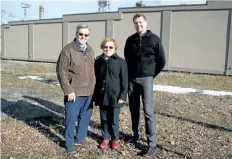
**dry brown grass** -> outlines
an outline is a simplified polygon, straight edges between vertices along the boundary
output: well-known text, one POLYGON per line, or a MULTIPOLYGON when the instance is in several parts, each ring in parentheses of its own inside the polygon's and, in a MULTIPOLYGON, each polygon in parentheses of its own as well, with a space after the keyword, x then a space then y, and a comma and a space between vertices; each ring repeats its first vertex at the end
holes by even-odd
POLYGON ((57 80, 56 75, 55 66, 57 66, 53 63, 46 63, 30 62, 10 61, 0 61, 2 62, 1 81, 1 86, 7 87, 28 88, 32 89, 36 94, 41 95, 44 97, 48 96, 52 96, 54 97, 62 94, 60 87, 57 86, 50 83, 43 82, 34 80, 28 79, 23 80, 16 77, 25 76, 38 76, 42 78, 46 78, 52 82, 56 80, 57 80))
POLYGON ((16 158, 64 158, 67 156, 63 149, 62 149, 48 138, 40 133, 37 129, 33 128, 21 121, 15 119, 9 118, 4 118, 1 122, 1 128, 2 146, 1 144, 2 150, 2 157, 11 158, 9 157, 16 158))
MULTIPOLYGON (((24 80, 17 79, 18 76, 31 75, 35 75, 52 79, 56 79, 55 72, 55 64, 49 64, 2 61, 2 88, 13 88, 11 87, 31 89, 31 94, 21 95, 20 99, 11 101, 10 92, 2 97, 2 104, 5 103, 2 112, 11 117, 3 117, 1 123, 1 133, 2 137, 1 148, 1 152, 2 158, 74 158, 99 158, 103 159, 110 158, 140 158, 131 147, 124 145, 123 139, 131 134, 131 128, 130 115, 128 107, 123 108, 120 115, 121 147, 118 151, 109 149, 105 150, 101 150, 97 148, 98 144, 101 139, 100 126, 100 120, 98 107, 95 107, 89 128, 89 132, 87 140, 92 143, 92 147, 88 149, 77 147, 79 154, 78 156, 67 155, 62 146, 64 142, 62 134, 64 130, 63 121, 64 121, 63 106, 63 102, 55 103, 52 99, 62 98, 62 92, 59 86, 28 79, 24 80), (33 119, 33 114, 37 115, 33 119)), ((226 96, 219 97, 197 94, 173 94, 162 92, 155 92, 154 97, 155 108, 157 123, 157 130, 158 152, 155 158, 232 158, 232 96, 226 96)), ((175 73, 168 75, 158 76, 156 83, 159 84, 208 89, 231 91, 232 81, 230 77, 213 76, 175 73)), ((139 146, 143 150, 146 145, 145 134, 143 140, 139 146)))

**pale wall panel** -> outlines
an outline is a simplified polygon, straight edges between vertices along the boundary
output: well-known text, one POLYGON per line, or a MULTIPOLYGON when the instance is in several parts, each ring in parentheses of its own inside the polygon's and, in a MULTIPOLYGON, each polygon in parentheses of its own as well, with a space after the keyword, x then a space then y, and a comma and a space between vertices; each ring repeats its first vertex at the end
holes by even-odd
POLYGON ((169 67, 182 68, 189 68, 197 70, 213 70, 217 71, 224 70, 225 65, 226 45, 227 31, 228 15, 228 11, 188 11, 184 12, 172 12, 171 37, 171 42, 169 60, 169 67))
POLYGON ((4 41, 5 47, 5 52, 6 58, 13 58, 27 60, 28 58, 28 25, 18 25, 14 26, 10 26, 10 28, 6 29, 5 30, 5 37, 4 41))
POLYGON ((57 60, 59 55, 62 48, 62 23, 54 23, 52 24, 38 24, 34 25, 34 57, 35 61, 36 59, 43 60, 41 59, 48 60, 57 60))

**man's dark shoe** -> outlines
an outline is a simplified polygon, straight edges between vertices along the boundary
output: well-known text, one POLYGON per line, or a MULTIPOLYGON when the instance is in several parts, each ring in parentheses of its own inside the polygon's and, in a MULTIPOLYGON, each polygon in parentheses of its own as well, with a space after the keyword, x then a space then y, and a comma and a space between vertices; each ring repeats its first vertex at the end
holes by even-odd
POLYGON ((73 146, 66 148, 66 152, 70 154, 75 154, 76 152, 75 147, 73 146))
POLYGON ((91 145, 87 142, 80 141, 76 141, 75 140, 74 145, 81 146, 85 148, 89 148, 90 146, 91 145))
POLYGON ((124 142, 127 144, 135 144, 142 138, 140 137, 133 137, 128 140, 124 142))
POLYGON ((154 155, 155 155, 155 154, 157 147, 155 146, 152 146, 148 147, 147 151, 144 152, 142 156, 145 157, 150 157, 154 155))

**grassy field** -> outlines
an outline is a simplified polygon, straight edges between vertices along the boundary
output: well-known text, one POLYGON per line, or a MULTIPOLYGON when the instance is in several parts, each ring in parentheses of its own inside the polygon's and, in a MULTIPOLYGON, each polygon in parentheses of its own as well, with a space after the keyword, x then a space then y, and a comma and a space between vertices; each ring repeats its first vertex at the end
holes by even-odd
MULTIPOLYGON (((55 64, 12 61, 1 61, 1 99, 2 113, 6 114, 1 116, 1 158, 33 158, 37 159, 46 158, 95 158, 99 159, 118 158, 143 158, 137 155, 138 150, 124 144, 124 139, 131 135, 131 128, 130 115, 128 107, 123 107, 120 116, 120 128, 121 148, 118 150, 99 150, 98 145, 101 140, 99 113, 98 107, 94 107, 94 111, 90 123, 87 141, 92 143, 89 149, 77 147, 78 155, 68 155, 63 149, 64 141, 63 135, 64 129, 64 118, 63 95, 60 86, 53 85, 52 82, 56 80, 55 68, 55 64), (23 80, 16 78, 20 76, 29 76, 29 75, 47 78, 48 80, 44 82, 28 79, 23 80)), ((163 92, 155 92, 153 100, 155 104, 155 110, 157 122, 157 132, 158 154, 153 158, 196 158, 201 159, 216 158, 232 158, 232 96, 213 96, 198 94, 174 94, 163 92)), ((153 83, 165 85, 225 91, 232 91, 232 77, 181 73, 161 73, 153 83)), ((139 149, 146 149, 146 137, 144 133, 143 140, 138 144, 139 149)))

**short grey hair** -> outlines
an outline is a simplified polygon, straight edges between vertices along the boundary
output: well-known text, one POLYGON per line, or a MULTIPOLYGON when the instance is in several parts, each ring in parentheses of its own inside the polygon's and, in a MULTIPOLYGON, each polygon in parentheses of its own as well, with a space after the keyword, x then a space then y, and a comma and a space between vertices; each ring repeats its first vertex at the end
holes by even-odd
POLYGON ((87 28, 89 31, 90 33, 90 29, 89 29, 87 24, 79 24, 76 28, 76 34, 79 33, 80 29, 85 28, 87 28))

